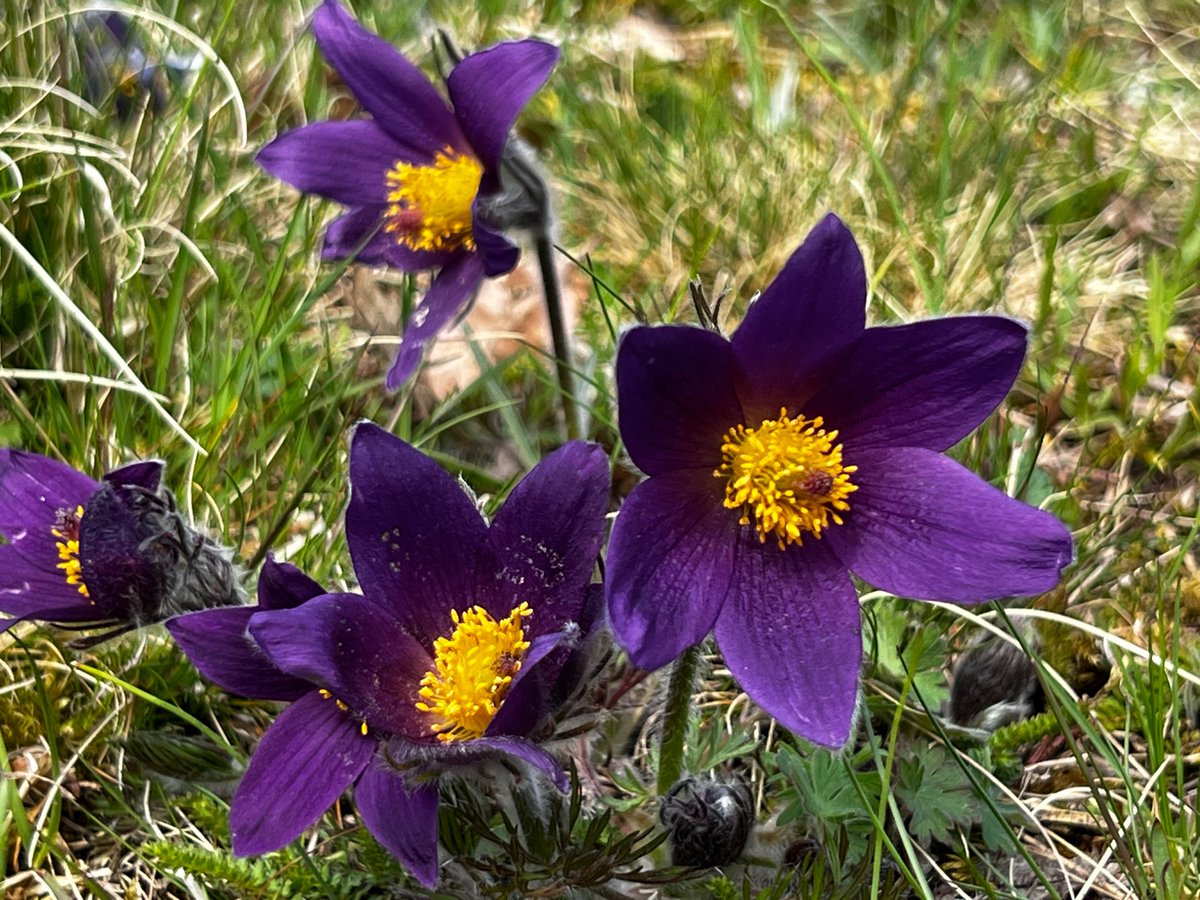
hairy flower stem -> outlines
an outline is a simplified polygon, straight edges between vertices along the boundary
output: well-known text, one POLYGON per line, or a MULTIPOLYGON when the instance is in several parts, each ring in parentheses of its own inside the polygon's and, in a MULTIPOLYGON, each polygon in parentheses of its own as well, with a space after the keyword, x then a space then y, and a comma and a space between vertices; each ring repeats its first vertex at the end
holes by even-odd
POLYGON ((535 245, 542 281, 552 339, 562 407, 568 440, 580 438, 573 372, 570 363, 570 346, 563 315, 561 290, 555 264, 553 243, 546 227, 541 227, 535 231, 535 245))
POLYGON ((692 700, 692 694, 700 651, 698 644, 686 649, 673 665, 668 686, 661 736, 657 782, 657 794, 665 796, 682 775, 684 746, 692 700))

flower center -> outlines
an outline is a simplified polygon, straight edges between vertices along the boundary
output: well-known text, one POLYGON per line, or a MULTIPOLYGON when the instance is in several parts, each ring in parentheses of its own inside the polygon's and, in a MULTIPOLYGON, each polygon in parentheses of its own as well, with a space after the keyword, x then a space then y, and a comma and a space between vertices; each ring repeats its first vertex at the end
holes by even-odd
POLYGON ((777 420, 765 419, 757 429, 738 424, 724 435, 721 449, 724 460, 713 476, 726 479, 724 507, 742 510, 740 524, 751 525, 751 514, 761 542, 774 534, 781 549, 792 543, 801 544, 804 533, 812 533, 818 540, 831 521, 839 525, 844 522, 838 513, 849 509, 846 497, 858 488, 848 478, 858 467, 842 465, 842 445, 834 444, 838 431, 825 432, 822 418, 788 417, 785 407, 777 420))
POLYGON ((479 605, 461 614, 456 611, 450 612, 456 627, 450 637, 439 637, 434 643, 435 667, 422 678, 417 708, 437 718, 431 729, 442 742, 481 738, 498 711, 530 645, 525 636, 522 620, 533 614, 528 604, 523 602, 499 623, 479 605))
POLYGON ((482 171, 480 163, 474 157, 460 154, 450 146, 437 154, 431 165, 419 166, 399 161, 387 172, 388 200, 390 204, 386 212, 385 231, 395 234, 397 242, 415 250, 438 251, 476 248, 472 232, 472 204, 478 192, 482 171))
POLYGON ((72 510, 58 509, 55 524, 50 531, 57 540, 56 544, 60 561, 56 566, 64 572, 67 583, 77 587, 79 592, 91 602, 88 589, 82 578, 80 556, 79 531, 84 509, 81 505, 72 510))

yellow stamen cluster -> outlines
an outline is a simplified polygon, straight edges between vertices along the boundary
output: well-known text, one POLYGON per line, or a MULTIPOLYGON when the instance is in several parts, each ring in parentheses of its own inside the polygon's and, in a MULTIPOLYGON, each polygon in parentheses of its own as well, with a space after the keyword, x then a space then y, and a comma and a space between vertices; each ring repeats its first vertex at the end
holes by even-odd
POLYGON ((397 242, 416 250, 438 251, 464 249, 474 250, 471 208, 478 191, 483 169, 474 157, 461 154, 449 146, 435 156, 431 165, 418 166, 399 161, 386 173, 389 206, 386 213, 385 231, 395 234, 397 242))
POLYGON ((60 510, 55 524, 50 531, 57 540, 56 545, 60 561, 56 566, 64 572, 67 583, 78 588, 79 593, 90 600, 89 592, 83 580, 81 570, 79 535, 79 528, 85 509, 80 505, 73 510, 60 510))
POLYGON ((476 606, 460 615, 457 611, 450 612, 456 628, 449 637, 439 637, 434 643, 435 667, 423 677, 417 709, 436 718, 431 730, 444 742, 477 738, 482 736, 498 711, 530 645, 525 636, 523 621, 533 613, 528 603, 523 602, 498 623, 482 606, 476 606))
POLYGON ((751 525, 751 515, 762 543, 773 533, 781 549, 790 543, 802 544, 803 534, 810 533, 819 539, 831 521, 839 525, 844 522, 838 513, 850 509, 845 497, 857 489, 849 477, 858 467, 842 465, 842 445, 834 444, 838 431, 825 432, 821 416, 808 421, 804 416, 788 417, 786 408, 781 410, 779 418, 764 420, 757 429, 739 425, 724 434, 722 448, 723 462, 713 475, 726 480, 724 507, 742 510, 741 525, 751 525))

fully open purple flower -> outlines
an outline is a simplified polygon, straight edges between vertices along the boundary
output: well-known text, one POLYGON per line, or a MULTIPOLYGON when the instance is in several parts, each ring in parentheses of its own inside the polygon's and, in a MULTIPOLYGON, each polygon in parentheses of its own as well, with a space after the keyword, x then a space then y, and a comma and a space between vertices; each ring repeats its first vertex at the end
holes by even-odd
POLYGON ((432 460, 372 424, 362 423, 352 438, 346 534, 362 594, 329 593, 291 567, 267 563, 260 582, 257 610, 219 610, 180 617, 168 627, 201 671, 232 692, 292 702, 263 736, 233 801, 229 820, 236 854, 257 854, 277 849, 295 838, 352 784, 361 821, 427 886, 437 882, 437 771, 503 753, 523 760, 566 786, 559 763, 528 737, 561 697, 559 679, 589 617, 590 579, 601 544, 608 493, 608 466, 601 448, 575 441, 548 456, 516 486, 490 526, 458 483, 432 460))
POLYGON ((172 498, 161 484, 163 464, 158 461, 135 462, 111 471, 99 482, 58 461, 24 451, 5 449, 0 450, 0 610, 16 618, 3 623, 3 631, 24 619, 32 618, 72 627, 105 627, 113 630, 77 644, 81 647, 184 610, 240 602, 240 591, 227 552, 189 527, 176 512, 172 498))
POLYGON ((783 724, 814 742, 837 747, 847 740, 854 711, 862 650, 860 612, 850 573, 901 597, 966 603, 1052 589, 1072 555, 1070 534, 1054 517, 1009 498, 942 454, 976 427, 1006 395, 1022 365, 1027 332, 1019 322, 997 316, 965 316, 865 329, 865 267, 851 234, 832 214, 822 221, 750 309, 731 339, 687 326, 636 327, 623 337, 617 361, 620 430, 632 459, 650 477, 631 493, 615 523, 607 557, 607 599, 614 632, 637 665, 657 669, 713 630, 727 666, 749 695, 783 724))
POLYGON ((450 104, 418 69, 382 39, 366 31, 334 0, 327 0, 314 14, 312 28, 319 46, 371 119, 317 122, 279 136, 258 154, 257 161, 270 173, 306 192, 319 194, 351 208, 331 225, 326 235, 324 257, 335 259, 354 258, 372 265, 386 265, 406 271, 440 270, 403 336, 399 353, 387 377, 387 387, 395 389, 413 375, 425 344, 468 306, 482 278, 508 273, 516 264, 520 251, 500 233, 491 213, 504 197, 501 162, 510 131, 520 111, 548 77, 559 55, 556 47, 534 40, 503 43, 463 58, 446 78, 450 104))

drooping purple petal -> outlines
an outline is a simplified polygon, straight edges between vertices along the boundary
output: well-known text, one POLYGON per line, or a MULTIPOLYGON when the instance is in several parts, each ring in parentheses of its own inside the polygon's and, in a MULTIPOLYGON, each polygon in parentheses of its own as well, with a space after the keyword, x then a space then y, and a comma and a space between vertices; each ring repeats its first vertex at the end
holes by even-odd
MULTIPOLYGON (((498 169, 508 136, 519 113, 546 81, 559 56, 558 48, 543 42, 531 39, 499 44, 464 58, 447 77, 447 86, 456 116, 467 139, 488 174, 498 169)), ((489 193, 496 187, 483 186, 489 193)))
POLYGON ((902 326, 867 329, 853 352, 846 356, 804 408, 806 416, 823 415, 827 428, 839 429, 839 440, 857 449, 893 446, 918 446, 940 451, 948 449, 976 428, 1004 398, 1020 370, 1025 351, 1027 328, 1016 320, 995 316, 965 316, 922 321, 902 326))
POLYGON ((157 492, 160 486, 165 465, 162 460, 147 460, 128 463, 110 471, 102 479, 113 484, 139 486, 151 492, 157 492))
POLYGON ((732 357, 729 342, 715 333, 689 326, 634 327, 621 339, 617 360, 618 404, 621 434, 632 459, 642 471, 652 476, 682 468, 714 469, 720 464, 723 435, 734 426, 744 422, 742 408, 733 387, 732 357))
POLYGON ((52 598, 54 603, 48 603, 44 595, 34 594, 27 596, 19 594, 10 594, 0 589, 0 610, 13 618, 0 620, 0 634, 28 619, 33 619, 53 623, 97 623, 97 627, 104 624, 112 624, 110 620, 106 620, 97 613, 95 607, 88 604, 81 595, 75 594, 80 599, 75 602, 64 602, 58 597, 52 598))
POLYGON ((488 540, 487 527, 478 509, 452 476, 426 455, 366 420, 356 425, 351 441, 350 464, 351 497, 346 512, 346 532, 354 567, 364 593, 371 599, 388 606, 406 630, 428 649, 450 627, 450 610, 470 608, 477 585, 477 561, 488 540))
POLYGON ((544 458, 512 491, 495 517, 487 537, 495 555, 481 562, 491 570, 480 572, 480 582, 486 593, 480 600, 496 619, 505 617, 522 601, 529 602, 534 611, 527 628, 535 635, 559 631, 567 621, 579 620, 585 598, 584 589, 591 577, 603 538, 610 485, 608 462, 602 447, 574 440, 544 458))
POLYGON ((264 610, 293 608, 308 600, 327 592, 322 586, 295 566, 288 563, 276 561, 273 554, 268 554, 260 572, 257 589, 259 609, 264 610))
POLYGON ((405 152, 374 120, 347 121, 318 121, 281 134, 258 152, 254 160, 270 174, 306 193, 313 193, 352 207, 386 205, 388 192, 386 175, 405 152))
POLYGON ((414 162, 427 163, 443 148, 465 149, 465 139, 449 106, 423 73, 381 38, 363 29, 336 0, 326 0, 313 16, 312 28, 321 51, 332 67, 336 69, 361 105, 400 146, 406 149, 414 162))
POLYGON ((855 589, 842 564, 816 539, 781 551, 774 542, 760 543, 751 530, 741 537, 729 599, 716 622, 715 635, 728 669, 749 696, 783 725, 812 742, 838 748, 848 740, 855 707, 862 650, 860 614, 855 589))
POLYGON ((510 272, 518 263, 521 250, 499 231, 494 229, 484 222, 476 212, 478 200, 472 207, 472 234, 479 254, 483 262, 484 274, 488 277, 496 277, 510 272))
POLYGON ((236 855, 256 855, 276 850, 295 839, 335 801, 367 765, 376 747, 375 739, 361 735, 359 722, 314 690, 286 708, 267 731, 254 754, 231 803, 229 822, 236 855))
POLYGON ((387 742, 386 756, 400 767, 408 763, 415 763, 425 771, 435 771, 474 765, 483 760, 502 754, 522 760, 549 776, 560 790, 565 790, 568 782, 561 763, 535 743, 517 736, 486 736, 478 739, 446 742, 420 743, 402 738, 387 742))
POLYGON ((635 665, 653 670, 675 659, 685 649, 701 640, 711 629, 730 589, 734 566, 734 548, 739 529, 737 512, 722 507, 723 486, 709 474, 693 470, 657 476, 637 486, 626 500, 612 530, 607 559, 607 599, 611 626, 619 644, 625 648, 635 665))
POLYGON ((173 638, 199 671, 208 679, 226 691, 251 698, 289 701, 294 700, 314 689, 309 681, 281 672, 246 633, 249 620, 259 609, 255 607, 231 607, 200 611, 172 618, 166 624, 173 638))
POLYGON ((569 781, 560 762, 540 746, 530 741, 514 736, 489 736, 466 742, 474 749, 506 754, 524 761, 549 777, 560 791, 566 791, 569 785, 569 781))
POLYGON ((819 379, 831 363, 850 348, 865 328, 866 277, 862 257, 850 231, 836 216, 829 214, 817 225, 758 300, 752 304, 731 339, 738 376, 738 389, 749 424, 777 416, 782 406, 794 415, 820 385, 819 379))
POLYGON ((462 251, 439 251, 415 250, 397 241, 395 235, 386 230, 386 205, 376 205, 356 208, 332 221, 326 229, 321 259, 328 261, 353 260, 364 265, 375 266, 386 266, 408 272, 418 272, 441 267, 456 257, 462 251))
POLYGON ((416 878, 428 888, 433 888, 438 880, 438 789, 436 784, 408 787, 399 773, 386 769, 379 762, 367 766, 355 788, 354 800, 364 824, 386 850, 395 855, 416 878))
POLYGON ((1073 558, 1070 532, 1055 517, 1008 497, 953 461, 923 448, 892 448, 856 452, 846 459, 859 467, 853 478, 859 489, 849 497, 851 511, 843 514, 846 525, 829 529, 824 538, 846 567, 869 583, 897 595, 917 599, 975 603, 1011 595, 1028 596, 1048 591, 1058 583, 1063 569, 1073 558))
POLYGON ((449 263, 438 273, 425 297, 415 311, 404 332, 396 358, 386 377, 386 385, 389 390, 396 390, 412 376, 419 364, 427 343, 469 306, 484 275, 482 258, 476 253, 464 253, 449 263))
MULTIPOLYGON (((433 668, 433 660, 414 638, 405 632, 389 610, 355 594, 328 594, 310 600, 295 609, 258 612, 250 618, 249 633, 278 669, 325 688, 372 728, 415 738, 428 737, 431 723, 427 714, 416 709, 421 678, 433 668)), ((447 611, 446 625, 452 624, 447 611)))

